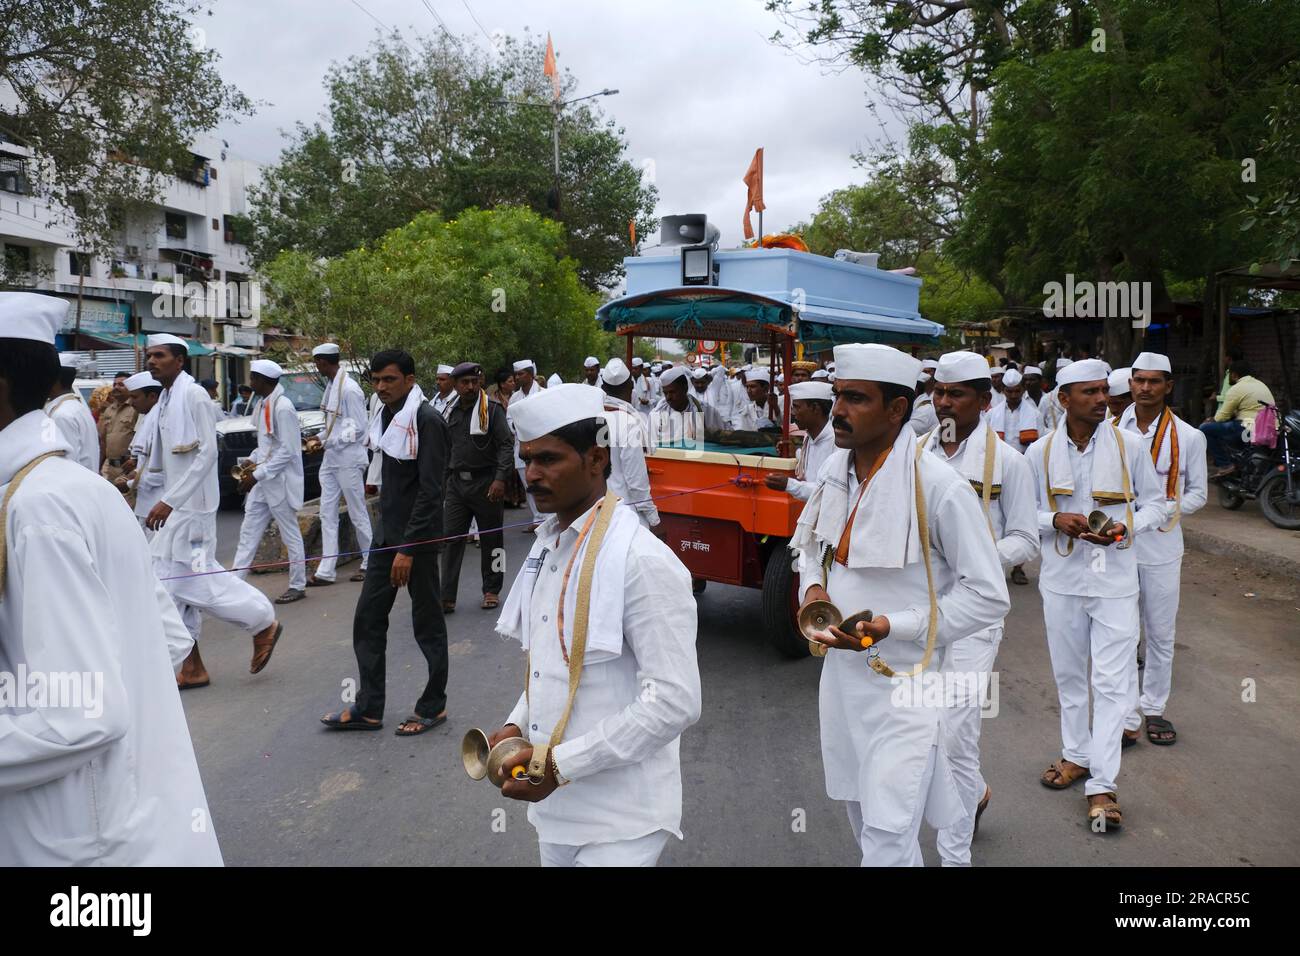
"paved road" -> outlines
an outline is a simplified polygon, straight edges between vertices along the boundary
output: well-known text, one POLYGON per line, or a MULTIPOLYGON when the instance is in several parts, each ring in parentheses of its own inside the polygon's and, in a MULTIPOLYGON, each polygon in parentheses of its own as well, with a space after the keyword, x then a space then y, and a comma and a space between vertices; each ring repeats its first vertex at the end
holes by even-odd
MULTIPOLYGON (((338 707, 343 680, 356 676, 349 625, 359 584, 339 583, 283 610, 286 634, 266 672, 247 675, 250 642, 246 635, 211 619, 204 626, 203 653, 214 684, 183 696, 224 856, 231 865, 297 864, 528 865, 537 863, 536 839, 522 807, 466 777, 459 763, 459 739, 470 726, 495 727, 518 695, 524 663, 516 647, 492 633, 493 614, 478 610, 477 563, 462 574, 459 612, 450 617, 450 721, 427 735, 406 740, 391 733, 423 684, 423 662, 411 637, 408 599, 399 597, 391 623, 388 727, 381 733, 330 734, 318 725, 319 714, 338 707)), ((1035 587, 1013 588, 1013 609, 999 659, 999 715, 984 721, 984 761, 994 795, 973 852, 977 865, 1294 865, 1300 862, 1300 832, 1294 824, 1300 790, 1295 703, 1300 696, 1300 586, 1235 568, 1223 559, 1192 552, 1186 557, 1171 716, 1182 737, 1172 749, 1142 743, 1126 753, 1118 786, 1127 824, 1122 832, 1099 837, 1086 830, 1081 789, 1062 793, 1041 788, 1037 775, 1059 752, 1058 712, 1035 587), (1254 681, 1255 701, 1243 702, 1243 681, 1254 681)), ((704 689, 704 715, 682 740, 685 842, 670 842, 663 864, 848 865, 858 860, 842 808, 825 797, 818 745, 817 660, 784 661, 755 638, 760 626, 756 591, 711 585, 699 599, 699 653, 704 689)), ((240 515, 221 513, 222 560, 232 554, 240 515)), ((511 568, 521 563, 532 537, 509 531, 506 546, 511 568)), ((284 574, 255 579, 271 596, 284 590, 284 574)), ((925 831, 926 859, 934 865, 933 834, 925 831)))

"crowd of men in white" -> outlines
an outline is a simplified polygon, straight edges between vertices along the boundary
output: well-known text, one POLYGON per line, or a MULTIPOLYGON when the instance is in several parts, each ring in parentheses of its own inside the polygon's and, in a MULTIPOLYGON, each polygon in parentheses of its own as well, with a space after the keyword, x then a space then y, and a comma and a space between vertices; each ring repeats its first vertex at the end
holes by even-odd
MULTIPOLYGON (((1206 502, 1205 437, 1171 412, 1172 372, 1167 356, 1145 351, 1120 371, 1092 358, 1051 368, 993 368, 984 356, 959 350, 925 362, 887 345, 840 345, 830 363, 794 362, 788 383, 766 369, 585 361, 585 384, 529 382, 507 405, 525 486, 547 487, 535 540, 496 625, 530 654, 525 690, 492 742, 519 735, 531 743, 527 779, 507 779, 502 793, 529 802, 543 864, 655 864, 669 837, 683 838, 679 738, 702 712, 691 576, 659 537, 645 458, 654 447, 702 441, 707 431, 771 431, 789 411, 801 439, 794 478, 768 476, 767 486, 805 502, 790 549, 803 603, 826 599, 847 613, 870 607, 872 620, 815 636, 824 649, 819 706, 826 793, 844 803, 865 865, 921 865, 921 819, 935 826, 944 865, 969 865, 976 825, 992 794, 980 771, 978 692, 936 706, 923 694, 901 705, 897 685, 945 671, 990 676, 1010 605, 1006 575, 1041 556, 1039 587, 1061 714, 1062 750, 1040 781, 1059 790, 1085 778, 1086 818, 1096 831, 1122 826, 1117 790, 1122 748, 1144 727, 1151 743, 1170 745, 1177 737, 1167 719, 1183 544, 1179 520, 1206 502), (598 423, 608 438, 589 448, 573 437, 575 427, 598 423), (1142 631, 1148 644, 1141 681, 1136 656, 1142 631)), ((132 454, 139 461, 134 519, 120 492, 81 463, 84 405, 77 398, 47 409, 38 385, 58 367, 54 343, 68 303, 32 293, 0 294, 0 672, 103 672, 103 711, 96 719, 59 706, 15 708, 0 695, 0 864, 220 864, 221 857, 176 687, 196 647, 203 613, 253 634, 252 674, 264 668, 283 630, 269 598, 216 562, 216 406, 184 369, 184 342, 167 335, 149 337, 150 369, 127 381, 142 413, 132 454)), ((296 518, 303 497, 299 426, 273 361, 252 362, 258 436, 235 567, 246 568, 269 521, 278 522, 290 553, 290 592, 302 590, 307 567, 296 518)), ((336 552, 339 498, 363 516, 366 457, 401 453, 401 415, 385 426, 327 342, 313 353, 328 375, 322 515, 330 482, 326 554, 336 552)), ((443 414, 454 400, 443 365, 431 404, 443 414)), ((314 572, 332 579, 332 561, 314 572)))

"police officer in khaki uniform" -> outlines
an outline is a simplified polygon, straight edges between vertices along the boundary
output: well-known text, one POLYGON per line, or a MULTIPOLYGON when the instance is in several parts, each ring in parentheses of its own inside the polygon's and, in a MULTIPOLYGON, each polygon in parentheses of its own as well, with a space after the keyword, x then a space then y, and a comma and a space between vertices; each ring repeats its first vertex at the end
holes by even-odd
POLYGON ((137 412, 128 400, 129 394, 125 384, 129 373, 120 372, 115 375, 109 402, 102 411, 97 424, 101 451, 100 474, 111 482, 123 475, 123 465, 130 456, 129 449, 135 433, 137 412))

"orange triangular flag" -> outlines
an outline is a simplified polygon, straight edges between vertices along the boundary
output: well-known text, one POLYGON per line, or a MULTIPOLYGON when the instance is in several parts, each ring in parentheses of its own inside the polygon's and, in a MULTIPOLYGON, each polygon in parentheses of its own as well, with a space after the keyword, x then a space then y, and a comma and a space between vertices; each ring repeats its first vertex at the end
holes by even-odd
POLYGON ((559 100, 561 96, 561 90, 560 79, 551 37, 548 33, 544 65, 544 75, 549 77, 551 81, 555 100, 559 100))
POLYGON ((750 216, 750 210, 762 212, 766 209, 763 199, 763 148, 758 148, 743 178, 748 190, 746 210, 744 216, 744 237, 751 240, 754 236, 750 216))

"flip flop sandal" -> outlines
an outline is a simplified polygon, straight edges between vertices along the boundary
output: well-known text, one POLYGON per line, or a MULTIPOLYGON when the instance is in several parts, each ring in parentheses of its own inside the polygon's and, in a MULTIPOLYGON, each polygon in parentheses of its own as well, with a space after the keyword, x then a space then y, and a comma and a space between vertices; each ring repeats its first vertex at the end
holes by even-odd
POLYGON ((445 714, 434 718, 424 718, 413 714, 401 722, 395 731, 395 736, 414 736, 422 734, 446 722, 447 718, 445 714), (409 724, 419 724, 419 730, 405 730, 404 727, 409 724))
POLYGON ((446 615, 454 613, 456 608, 454 603, 443 602, 442 609, 443 614, 446 615))
POLYGON ((318 578, 314 575, 307 578, 307 587, 317 587, 334 585, 335 581, 327 579, 318 578))
POLYGON ((1065 765, 1066 761, 1062 758, 1057 760, 1044 771, 1040 778, 1040 782, 1048 788, 1060 790, 1066 789, 1079 780, 1085 778, 1089 772, 1088 768, 1072 765, 1075 769, 1067 769, 1065 765))
POLYGON ((1095 804, 1089 803, 1087 814, 1087 821, 1091 829, 1094 821, 1099 817, 1104 817, 1104 827, 1096 832, 1104 832, 1121 829, 1123 824, 1122 813, 1116 799, 1116 794, 1112 793, 1098 794, 1109 798, 1107 802, 1095 804))
POLYGON ((296 602, 305 598, 305 591, 293 589, 289 589, 281 595, 275 599, 274 603, 278 605, 283 605, 296 602))
POLYGON ((1124 730, 1121 736, 1121 748, 1126 749, 1135 745, 1138 741, 1138 731, 1134 731, 1124 730))
POLYGON ((495 595, 485 595, 481 604, 481 609, 496 609, 499 605, 499 598, 495 595))
POLYGON ((1153 744, 1160 745, 1172 745, 1176 742, 1177 734, 1170 722, 1161 717, 1149 716, 1145 718, 1147 739, 1153 744), (1162 738, 1159 734, 1172 734, 1172 737, 1162 738))
POLYGON ((364 582, 366 575, 365 570, 354 573, 349 579, 352 582, 364 582))
POLYGON ((373 731, 382 729, 383 725, 382 721, 370 722, 357 712, 357 707, 354 705, 344 711, 326 715, 320 718, 321 723, 332 730, 345 731, 373 731), (346 721, 342 719, 344 714, 349 715, 346 721))
POLYGON ((1012 569, 1010 577, 1012 583, 1023 586, 1029 583, 1027 576, 1021 567, 1016 567, 1012 569))

